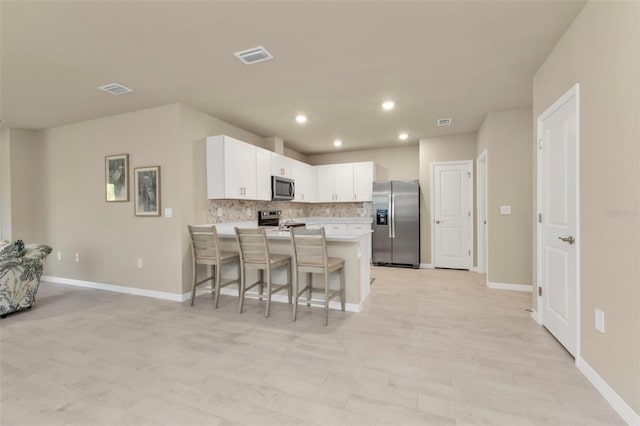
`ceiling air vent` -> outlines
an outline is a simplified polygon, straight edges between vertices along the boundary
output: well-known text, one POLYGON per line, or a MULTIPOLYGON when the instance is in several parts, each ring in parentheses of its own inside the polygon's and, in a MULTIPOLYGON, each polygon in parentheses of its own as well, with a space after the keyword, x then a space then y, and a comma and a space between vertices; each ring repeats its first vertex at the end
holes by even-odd
POLYGON ((273 57, 262 45, 257 47, 234 53, 235 56, 247 65, 249 65, 264 61, 273 59, 273 57))
POLYGON ((438 119, 437 121, 437 125, 440 126, 449 126, 451 123, 451 118, 445 118, 441 119, 438 119))
POLYGON ((113 83, 98 87, 98 89, 99 89, 114 95, 119 95, 129 93, 133 91, 133 90, 117 83, 113 83))

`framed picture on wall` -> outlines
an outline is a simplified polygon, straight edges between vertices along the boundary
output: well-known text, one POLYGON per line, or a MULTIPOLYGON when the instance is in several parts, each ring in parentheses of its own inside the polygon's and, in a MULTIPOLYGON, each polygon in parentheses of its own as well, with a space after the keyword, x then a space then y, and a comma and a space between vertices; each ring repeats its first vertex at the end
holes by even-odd
POLYGON ((160 166, 152 166, 150 167, 142 167, 134 169, 135 210, 135 216, 160 216, 161 191, 160 184, 160 166))
POLYGON ((105 156, 105 166, 106 202, 118 202, 129 201, 129 158, 128 154, 118 154, 118 155, 105 156))

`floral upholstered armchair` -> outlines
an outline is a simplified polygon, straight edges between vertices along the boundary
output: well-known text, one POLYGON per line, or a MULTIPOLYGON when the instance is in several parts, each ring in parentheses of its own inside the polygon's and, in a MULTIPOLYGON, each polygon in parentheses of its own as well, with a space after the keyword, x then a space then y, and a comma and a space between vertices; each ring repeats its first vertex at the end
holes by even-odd
POLYGON ((0 317, 4 318, 7 314, 30 307, 36 302, 36 294, 38 289, 46 258, 51 253, 52 248, 46 245, 32 244, 26 245, 20 240, 12 242, 0 241, 0 317))

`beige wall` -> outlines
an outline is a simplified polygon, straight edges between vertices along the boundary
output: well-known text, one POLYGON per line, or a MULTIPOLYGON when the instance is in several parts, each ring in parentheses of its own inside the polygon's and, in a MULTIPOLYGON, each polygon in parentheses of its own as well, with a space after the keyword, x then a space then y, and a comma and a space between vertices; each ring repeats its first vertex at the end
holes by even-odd
MULTIPOLYGON (((39 132, 42 154, 42 171, 39 195, 42 207, 38 215, 38 240, 54 247, 54 253, 45 270, 46 275, 175 293, 181 293, 179 213, 179 206, 182 189, 179 164, 179 105, 161 107, 87 121, 39 132), (134 217, 133 169, 138 166, 161 166, 161 207, 175 207, 178 215, 171 219, 160 217, 134 217), (105 155, 128 153, 130 164, 130 202, 105 202, 105 155), (144 268, 137 269, 137 258, 143 258, 144 268), (57 250, 62 251, 62 260, 58 261, 54 255, 57 250), (80 262, 76 263, 73 258, 77 251, 80 255, 80 262)), ((12 167, 28 164, 26 159, 20 162, 12 162, 12 167)))
MULTIPOLYGON (((38 132, 41 175, 38 180, 36 196, 42 201, 37 220, 38 240, 54 246, 54 252, 62 250, 62 261, 53 260, 47 263, 45 275, 174 293, 184 293, 191 284, 191 262, 186 224, 206 221, 208 212, 205 182, 205 137, 216 134, 226 134, 257 145, 262 145, 262 138, 182 105, 175 104, 166 106, 88 121, 38 132), (134 216, 133 168, 150 165, 161 165, 162 217, 138 217, 134 216), (130 202, 108 203, 104 201, 104 156, 128 152, 130 161, 130 202), (173 218, 164 218, 164 208, 173 208, 173 218), (73 262, 75 252, 80 252, 80 263, 73 262), (142 258, 144 267, 137 269, 137 258, 142 258)), ((31 154, 23 150, 22 154, 12 156, 11 168, 20 168, 29 164, 31 154)))
POLYGON ((476 160, 476 133, 468 133, 441 137, 421 139, 419 145, 419 167, 421 218, 420 224, 421 228, 421 263, 432 264, 431 249, 431 200, 430 163, 434 162, 468 160, 476 160))
POLYGON ((339 152, 328 154, 311 155, 307 157, 310 164, 314 165, 344 163, 351 162, 372 161, 376 163, 376 180, 382 181, 389 180, 407 180, 419 178, 419 165, 418 156, 419 150, 417 145, 413 146, 405 146, 387 149, 379 149, 345 152, 339 152))
POLYGON ((36 133, 32 131, 6 128, 2 129, 0 155, 0 215, 2 239, 15 240, 20 239, 28 243, 36 243, 36 219, 39 207, 39 199, 36 193, 38 189, 40 178, 40 151, 36 133), (18 166, 11 165, 24 159, 25 164, 18 166))
POLYGON ((193 109, 180 104, 180 127, 181 169, 183 173, 181 181, 181 200, 180 207, 183 211, 180 215, 180 227, 181 243, 179 247, 182 264, 183 293, 191 289, 192 271, 190 240, 187 229, 187 225, 197 223, 209 223, 209 202, 207 198, 206 181, 206 147, 205 140, 207 136, 224 134, 261 147, 265 146, 263 138, 193 109))
POLYGON ((581 316, 580 355, 636 412, 640 413, 640 217, 640 86, 640 2, 589 2, 578 16, 535 75, 533 84, 534 94, 533 114, 535 118, 576 83, 580 83, 580 249, 580 308, 581 316), (603 309, 606 320, 606 334, 594 330, 594 308, 603 309))
POLYGON ((531 230, 533 218, 532 211, 532 157, 531 144, 533 128, 531 108, 521 108, 488 113, 478 132, 478 155, 486 149, 488 156, 488 201, 487 205, 488 215, 488 281, 496 283, 519 284, 531 285, 532 281, 532 237, 531 230), (511 205, 512 215, 500 215, 500 205, 511 205))
POLYGON ((0 240, 11 240, 11 189, 10 134, 10 128, 2 128, 0 131, 0 240))

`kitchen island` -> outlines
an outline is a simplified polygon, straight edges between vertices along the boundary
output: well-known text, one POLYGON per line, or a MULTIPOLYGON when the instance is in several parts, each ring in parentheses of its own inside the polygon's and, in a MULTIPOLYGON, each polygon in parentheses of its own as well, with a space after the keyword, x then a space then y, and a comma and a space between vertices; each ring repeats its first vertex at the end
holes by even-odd
MULTIPOLYGON (((325 228, 328 254, 331 257, 337 257, 345 259, 345 284, 346 310, 352 312, 360 312, 363 302, 370 293, 370 268, 371 232, 367 230, 342 231, 338 233, 332 233, 330 229, 325 228)), ((240 222, 232 223, 215 224, 220 240, 222 250, 239 251, 237 242, 235 238, 234 227, 245 228, 257 228, 257 222, 240 222)), ((287 254, 293 257, 293 248, 291 243, 289 231, 280 231, 276 228, 267 230, 267 236, 271 253, 278 254, 287 254)), ((232 265, 223 269, 222 274, 223 279, 231 279, 237 277, 236 267, 232 265)), ((273 272, 273 279, 275 283, 284 283, 286 279, 286 274, 283 267, 273 272)), ((330 284, 331 289, 339 289, 339 273, 331 273, 330 284)), ((238 296, 237 290, 233 288, 223 288, 220 293, 238 296)), ((276 294, 272 296, 273 301, 287 302, 287 296, 282 294, 276 294)), ((254 271, 249 271, 247 279, 248 283, 255 282, 258 274, 254 271)), ((329 304, 331 309, 340 309, 340 301, 333 301, 329 304)), ((318 280, 322 277, 314 275, 313 280, 318 280)))

